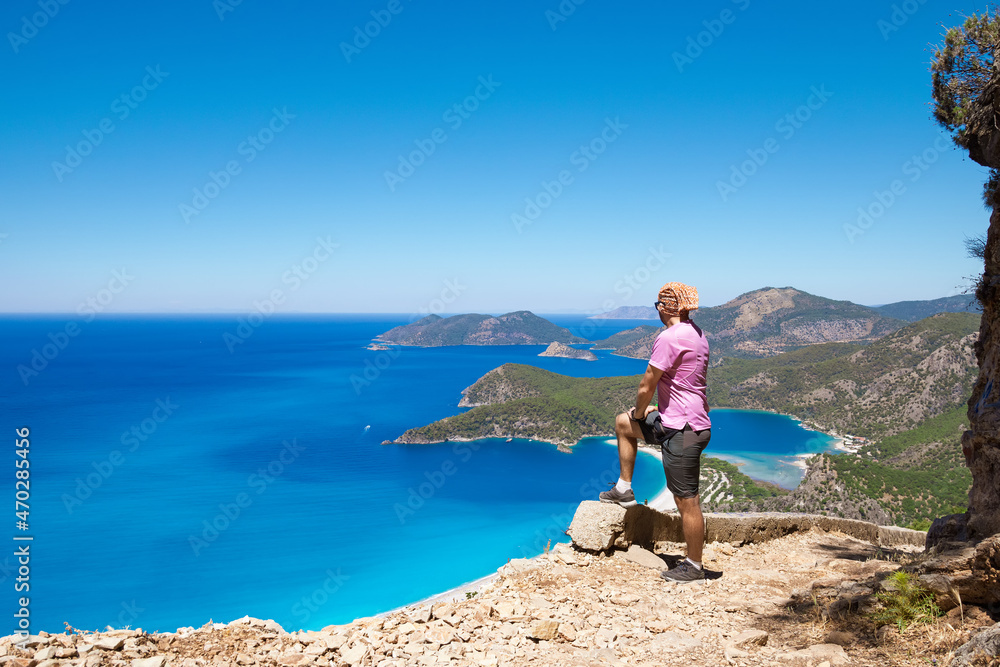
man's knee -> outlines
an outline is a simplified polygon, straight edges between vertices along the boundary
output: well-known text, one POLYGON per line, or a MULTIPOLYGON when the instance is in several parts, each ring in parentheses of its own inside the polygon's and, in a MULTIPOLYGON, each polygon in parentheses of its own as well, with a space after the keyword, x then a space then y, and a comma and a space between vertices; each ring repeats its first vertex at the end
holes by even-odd
POLYGON ((695 512, 700 510, 700 496, 696 494, 696 495, 688 497, 683 497, 674 495, 675 503, 680 513, 685 514, 689 512, 695 512))
POLYGON ((629 415, 625 413, 617 414, 616 421, 616 432, 629 434, 631 430, 630 426, 631 422, 629 415))

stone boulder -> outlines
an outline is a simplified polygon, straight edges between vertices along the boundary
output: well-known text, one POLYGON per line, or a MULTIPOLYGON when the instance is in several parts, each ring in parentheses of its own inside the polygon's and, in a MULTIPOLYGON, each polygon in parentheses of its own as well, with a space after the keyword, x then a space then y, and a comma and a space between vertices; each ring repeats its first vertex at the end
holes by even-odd
POLYGON ((928 552, 928 556, 913 568, 921 582, 936 594, 938 605, 946 610, 962 604, 974 604, 988 607, 1000 603, 1000 534, 979 542, 942 542, 928 552))
POLYGON ((657 543, 683 541, 679 515, 662 513, 643 505, 637 505, 626 509, 616 504, 596 501, 582 501, 578 507, 568 531, 576 547, 585 551, 596 552, 619 548, 624 549, 633 544, 652 550, 657 543))
POLYGON ((929 549, 943 542, 966 542, 968 538, 968 513, 948 515, 934 520, 927 534, 925 548, 929 549))
POLYGON ((956 650, 951 667, 968 667, 979 664, 986 664, 977 660, 983 656, 992 657, 1000 654, 1000 622, 997 625, 982 631, 976 635, 968 642, 956 650))

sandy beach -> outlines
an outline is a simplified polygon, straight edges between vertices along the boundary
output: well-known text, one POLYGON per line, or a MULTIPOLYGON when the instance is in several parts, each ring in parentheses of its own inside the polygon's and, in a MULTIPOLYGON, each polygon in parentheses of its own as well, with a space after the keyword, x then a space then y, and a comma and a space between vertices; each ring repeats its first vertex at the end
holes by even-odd
POLYGON ((809 460, 819 454, 813 453, 806 453, 804 454, 799 454, 794 456, 793 460, 789 461, 788 463, 793 466, 802 469, 803 471, 807 470, 809 460))

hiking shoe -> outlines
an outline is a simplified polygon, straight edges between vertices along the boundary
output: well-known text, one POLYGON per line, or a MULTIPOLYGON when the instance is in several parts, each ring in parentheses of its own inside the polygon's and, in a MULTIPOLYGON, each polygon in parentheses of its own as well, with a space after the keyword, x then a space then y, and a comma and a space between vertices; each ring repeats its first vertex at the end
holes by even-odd
POLYGON ((631 507, 637 505, 633 490, 630 489, 625 492, 618 491, 614 484, 611 484, 612 488, 608 491, 602 492, 598 495, 601 502, 615 503, 625 507, 631 507))
POLYGON ((686 560, 684 560, 677 566, 667 571, 661 572, 660 576, 665 580, 674 582, 685 583, 693 581, 701 581, 705 579, 705 575, 702 569, 697 568, 686 560))

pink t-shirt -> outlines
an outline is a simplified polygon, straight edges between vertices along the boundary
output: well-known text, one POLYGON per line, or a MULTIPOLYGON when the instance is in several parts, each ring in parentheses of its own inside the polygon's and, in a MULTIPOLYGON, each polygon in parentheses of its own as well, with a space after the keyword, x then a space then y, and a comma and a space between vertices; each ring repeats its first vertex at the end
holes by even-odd
POLYGON ((706 378, 709 359, 709 347, 707 337, 695 323, 689 320, 680 322, 660 333, 654 341, 649 364, 663 372, 658 383, 658 406, 663 424, 669 428, 682 429, 688 423, 693 430, 699 431, 711 427, 708 410, 706 378))

